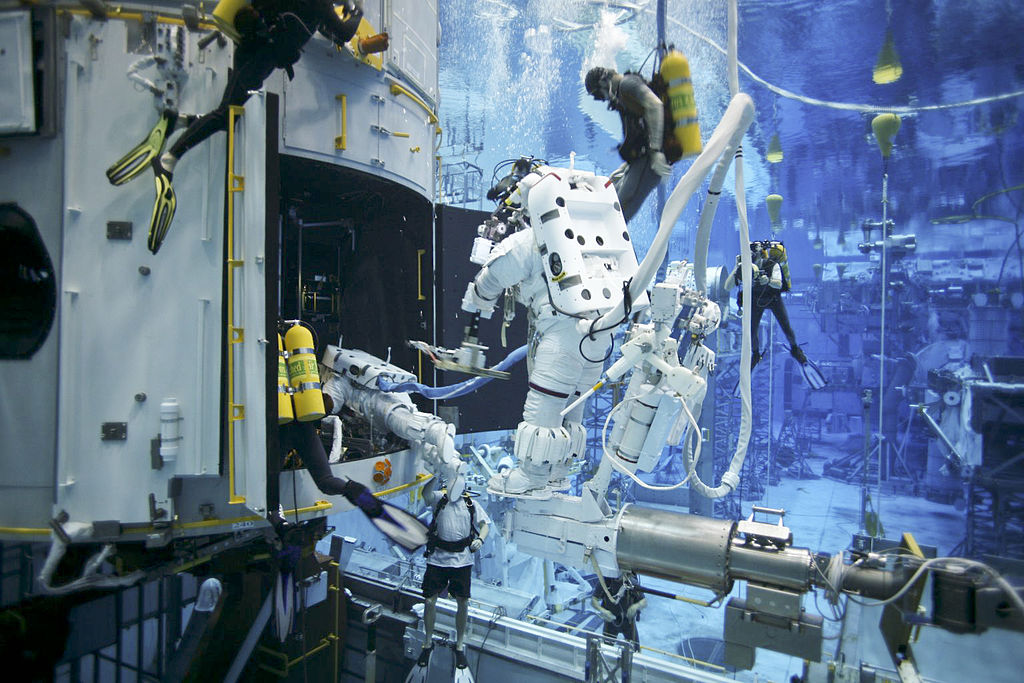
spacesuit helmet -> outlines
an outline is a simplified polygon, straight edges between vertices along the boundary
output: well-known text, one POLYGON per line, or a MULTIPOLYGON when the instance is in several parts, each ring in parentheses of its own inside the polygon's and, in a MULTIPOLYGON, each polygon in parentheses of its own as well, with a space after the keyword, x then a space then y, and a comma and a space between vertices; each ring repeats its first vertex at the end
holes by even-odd
POLYGON ((588 93, 596 99, 602 101, 608 99, 609 95, 610 82, 614 71, 603 67, 594 67, 587 72, 585 79, 585 86, 588 93))

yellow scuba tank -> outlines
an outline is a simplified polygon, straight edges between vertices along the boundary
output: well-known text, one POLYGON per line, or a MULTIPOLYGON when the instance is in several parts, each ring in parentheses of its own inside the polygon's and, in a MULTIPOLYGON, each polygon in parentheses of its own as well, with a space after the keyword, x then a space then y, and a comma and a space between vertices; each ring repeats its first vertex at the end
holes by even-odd
POLYGON ((290 422, 294 419, 294 415, 289 378, 287 363, 287 353, 284 349, 284 344, 280 334, 278 334, 279 348, 278 377, 278 401, 279 425, 285 424, 290 422))
POLYGON ((294 391, 293 398, 296 419, 301 422, 306 422, 322 419, 326 414, 312 335, 308 329, 300 324, 296 324, 287 331, 284 339, 285 347, 289 355, 287 365, 290 384, 294 391))
POLYGON ((687 59, 678 50, 670 50, 661 63, 660 74, 667 86, 668 105, 672 115, 673 133, 682 149, 682 158, 698 155, 702 150, 702 144, 693 87, 690 76, 690 69, 687 59))
POLYGON ((244 7, 251 5, 251 0, 219 0, 212 13, 212 17, 219 30, 236 42, 240 41, 240 36, 235 26, 235 18, 238 12, 244 7))

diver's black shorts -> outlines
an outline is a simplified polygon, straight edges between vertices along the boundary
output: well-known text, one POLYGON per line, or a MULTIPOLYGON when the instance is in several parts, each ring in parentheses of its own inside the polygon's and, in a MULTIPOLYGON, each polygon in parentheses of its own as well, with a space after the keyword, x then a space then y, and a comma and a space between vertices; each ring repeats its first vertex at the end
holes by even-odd
POLYGON ((472 565, 455 568, 437 566, 427 563, 422 583, 422 592, 425 598, 437 596, 447 587, 450 595, 457 598, 470 598, 471 575, 472 565))

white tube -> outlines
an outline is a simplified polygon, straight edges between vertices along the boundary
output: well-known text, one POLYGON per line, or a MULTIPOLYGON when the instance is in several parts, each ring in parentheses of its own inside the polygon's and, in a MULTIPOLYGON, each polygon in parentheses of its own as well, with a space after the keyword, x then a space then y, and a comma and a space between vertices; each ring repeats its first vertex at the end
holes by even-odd
MULTIPOLYGON (((37 581, 42 592, 52 595, 61 595, 92 588, 111 588, 127 586, 135 583, 145 576, 144 571, 138 570, 122 576, 107 575, 98 573, 102 564, 114 551, 114 544, 106 544, 86 562, 79 578, 60 586, 53 586, 51 582, 54 572, 65 554, 68 545, 58 534, 54 533, 51 547, 37 581)), ((93 528, 91 524, 73 522, 64 524, 61 528, 71 541, 88 541, 92 536, 93 528)))
MULTIPOLYGON (((684 208, 707 176, 713 164, 724 154, 731 157, 753 119, 755 108, 750 97, 743 92, 733 97, 725 113, 702 152, 683 176, 667 200, 661 218, 658 231, 647 254, 638 268, 629 287, 630 298, 635 299, 650 285, 664 258, 671 233, 684 208)), ((585 333, 592 329, 608 329, 618 324, 624 314, 624 300, 620 300, 614 307, 595 321, 581 321, 579 329, 585 333)))
POLYGON ((176 398, 168 397, 162 402, 160 408, 161 423, 160 430, 160 441, 159 454, 164 462, 172 462, 176 460, 182 438, 180 431, 180 423, 181 419, 180 406, 176 398))

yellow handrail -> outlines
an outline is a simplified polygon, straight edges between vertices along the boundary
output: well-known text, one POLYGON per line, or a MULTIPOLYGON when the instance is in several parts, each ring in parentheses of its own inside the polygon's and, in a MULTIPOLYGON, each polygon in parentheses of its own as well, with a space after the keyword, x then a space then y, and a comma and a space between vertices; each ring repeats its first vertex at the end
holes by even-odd
POLYGON ((393 81, 390 81, 390 91, 392 95, 403 94, 412 100, 428 113, 428 119, 430 123, 434 124, 438 123, 438 119, 431 108, 427 104, 411 91, 403 86, 393 81))
POLYGON ((242 266, 243 262, 234 258, 234 237, 233 233, 234 203, 234 193, 244 191, 244 177, 234 172, 235 146, 235 120, 245 112, 244 107, 232 104, 229 108, 228 133, 227 218, 226 222, 227 278, 226 297, 228 348, 227 356, 228 460, 229 494, 229 504, 240 504, 246 501, 245 497, 237 494, 235 476, 234 422, 246 419, 244 405, 234 403, 233 349, 229 345, 244 342, 244 330, 234 326, 233 277, 234 268, 242 266))
POLYGON ((433 475, 425 473, 418 473, 415 478, 414 481, 381 491, 374 492, 373 495, 377 497, 384 497, 403 490, 417 486, 425 482, 433 477, 433 475))
POLYGON ((335 137, 335 150, 347 150, 347 98, 345 94, 338 94, 335 99, 341 102, 341 122, 342 126, 341 135, 335 137))

